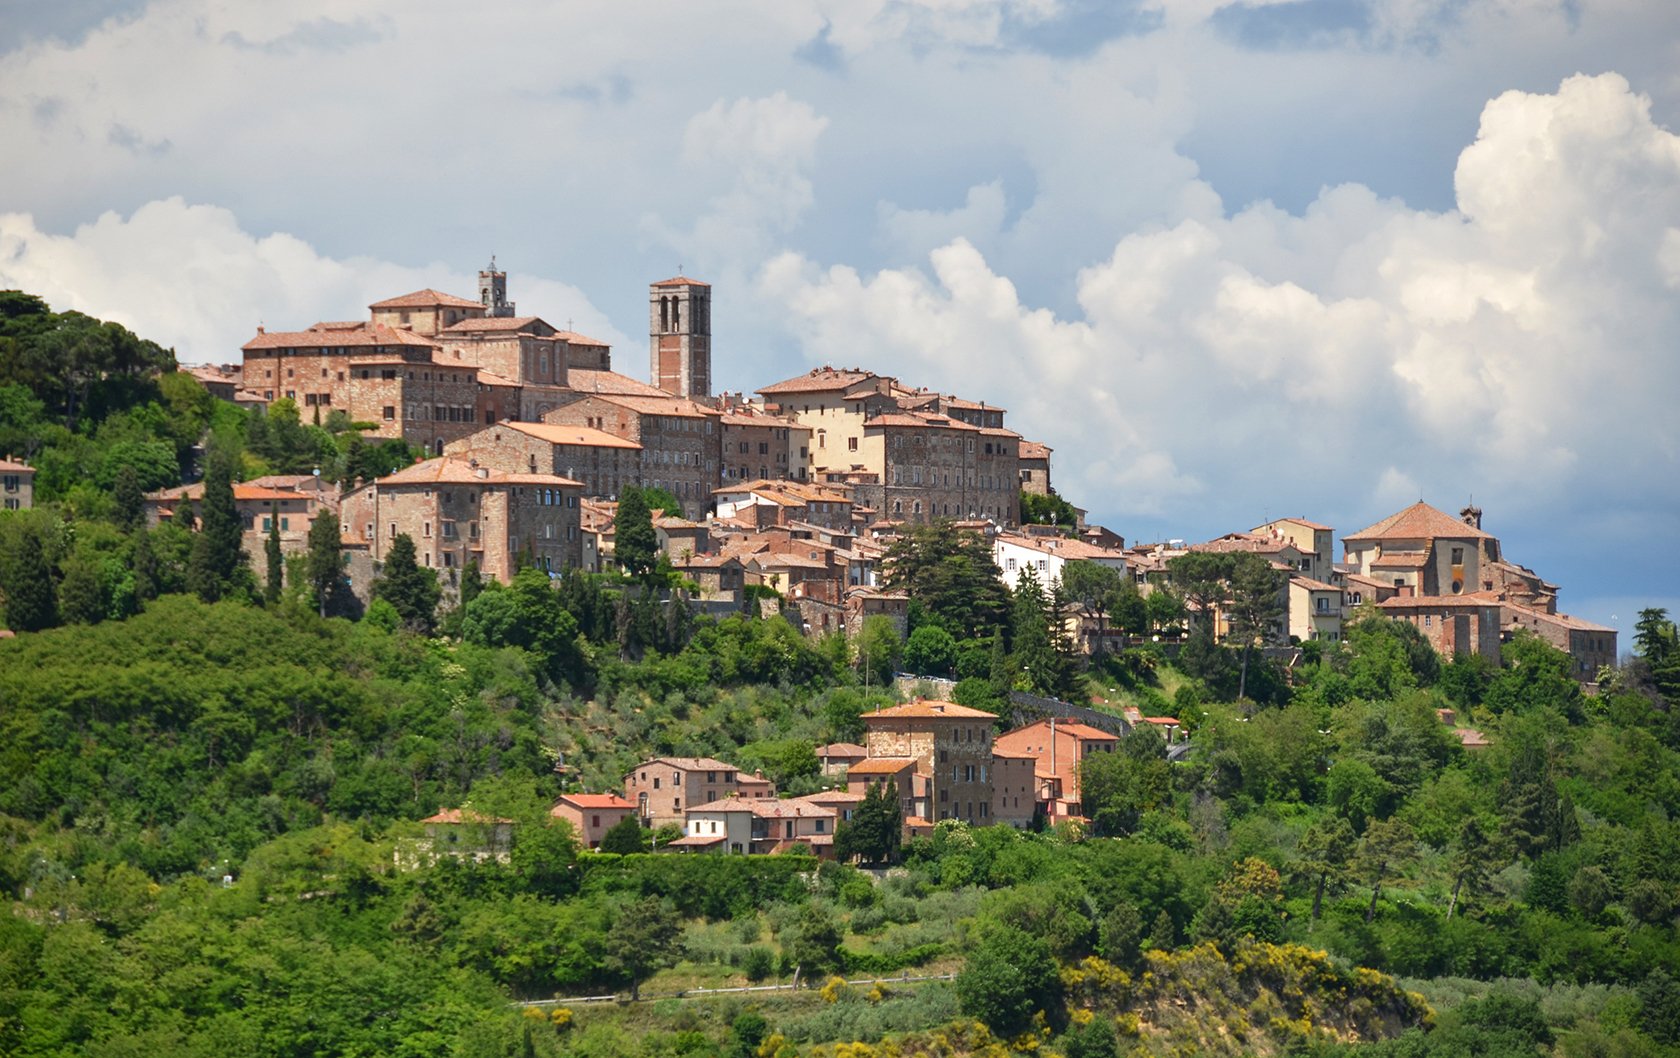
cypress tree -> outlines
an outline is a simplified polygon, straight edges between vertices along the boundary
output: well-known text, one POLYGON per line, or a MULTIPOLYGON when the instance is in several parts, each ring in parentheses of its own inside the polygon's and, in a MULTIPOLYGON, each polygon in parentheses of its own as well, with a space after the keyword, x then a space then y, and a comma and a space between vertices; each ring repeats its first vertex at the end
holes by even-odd
POLYGON ((320 616, 326 617, 330 611, 336 611, 342 603, 342 548, 340 525, 338 517, 329 511, 321 511, 313 521, 308 536, 308 550, 305 560, 305 573, 307 581, 316 600, 320 616))
POLYGON ((130 557, 130 569, 133 575, 134 595, 137 602, 143 603, 156 597, 159 593, 159 564, 149 531, 142 529, 136 532, 133 538, 133 547, 130 557))
POLYGON ((241 522, 234 502, 233 485, 234 463, 232 453, 213 443, 209 454, 201 510, 199 535, 195 540, 188 572, 188 581, 194 592, 204 601, 213 602, 221 598, 232 585, 246 557, 241 547, 241 522))
POLYGON ((11 537, 10 547, 0 554, 0 587, 5 597, 5 613, 7 626, 16 632, 37 631, 56 626, 59 622, 56 591, 51 570, 44 553, 44 541, 39 531, 33 527, 26 527, 11 537))
POLYGON ((279 532, 279 519, 277 514, 270 512, 270 529, 265 547, 266 574, 265 601, 269 606, 277 605, 282 594, 284 565, 279 532))
POLYGON ((132 532, 141 525, 144 515, 144 496, 137 471, 131 464, 124 464, 118 471, 114 484, 115 520, 122 529, 132 532))
POLYGON ((373 584, 373 597, 389 601, 402 617, 408 629, 430 635, 435 626, 435 612, 440 596, 435 570, 420 567, 416 560, 416 549, 412 539, 406 534, 398 534, 386 555, 382 572, 373 584))
POLYGON ((650 511, 641 490, 631 487, 624 490, 617 510, 614 527, 615 541, 615 555, 620 568, 629 574, 638 578, 647 576, 655 567, 657 539, 652 523, 650 511))

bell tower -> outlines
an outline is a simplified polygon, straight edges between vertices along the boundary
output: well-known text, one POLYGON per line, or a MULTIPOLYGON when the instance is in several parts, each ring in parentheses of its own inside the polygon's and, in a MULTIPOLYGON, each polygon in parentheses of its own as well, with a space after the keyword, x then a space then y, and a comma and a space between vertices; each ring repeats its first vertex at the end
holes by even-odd
POLYGON ((505 272, 497 270, 494 255, 488 268, 478 273, 478 282, 480 301, 487 317, 505 318, 514 316, 515 304, 507 300, 507 277, 505 272))
POLYGON ((711 396, 710 315, 710 284, 679 275, 650 285, 650 379, 655 386, 676 396, 703 400, 711 396))

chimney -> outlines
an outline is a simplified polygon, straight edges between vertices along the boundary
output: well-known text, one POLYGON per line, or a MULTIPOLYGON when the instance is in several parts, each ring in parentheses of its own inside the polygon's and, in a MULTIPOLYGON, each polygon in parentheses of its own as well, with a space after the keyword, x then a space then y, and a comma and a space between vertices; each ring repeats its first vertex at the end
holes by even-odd
POLYGON ((260 335, 265 333, 265 328, 260 324, 257 328, 257 333, 260 335))

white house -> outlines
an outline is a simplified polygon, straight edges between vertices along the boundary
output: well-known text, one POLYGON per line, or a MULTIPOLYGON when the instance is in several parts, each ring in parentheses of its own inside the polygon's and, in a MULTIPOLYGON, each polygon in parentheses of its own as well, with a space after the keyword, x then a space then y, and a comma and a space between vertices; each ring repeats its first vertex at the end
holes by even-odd
POLYGON ((993 538, 994 557, 1004 582, 1012 587, 1016 586, 1025 570, 1031 569, 1042 586, 1060 578, 1065 564, 1070 561, 1086 560, 1108 567, 1124 576, 1127 569, 1126 557, 1122 551, 1098 547, 1082 541, 1063 537, 1000 533, 993 538))

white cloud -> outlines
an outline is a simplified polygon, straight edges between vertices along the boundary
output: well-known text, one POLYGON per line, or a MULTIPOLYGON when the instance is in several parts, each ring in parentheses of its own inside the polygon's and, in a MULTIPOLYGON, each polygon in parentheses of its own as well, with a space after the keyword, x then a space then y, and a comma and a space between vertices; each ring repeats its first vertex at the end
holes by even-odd
MULTIPOLYGON (((303 240, 282 232, 259 237, 244 231, 231 211, 172 198, 146 204, 127 218, 111 212, 65 236, 41 231, 30 214, 0 214, 0 288, 19 288, 44 297, 56 310, 74 309, 123 323, 138 334, 175 348, 183 362, 233 362, 259 324, 274 329, 301 329, 321 319, 365 319, 370 302, 431 286, 472 297, 477 279, 439 265, 412 267, 366 257, 335 259, 323 256, 303 240)), ((509 278, 522 311, 541 315, 559 327, 573 321, 575 329, 626 348, 627 342, 578 289, 562 282, 519 275, 509 278)))
POLYGON ((717 102, 688 121, 683 132, 681 158, 688 177, 719 188, 689 231, 672 231, 653 215, 647 224, 696 260, 715 268, 726 268, 764 257, 778 237, 791 229, 814 201, 810 173, 818 141, 829 122, 809 105, 780 92, 768 97, 717 102))
POLYGON ((1569 78, 1552 94, 1509 93, 1487 104, 1477 142, 1464 150, 1457 174, 1462 213, 1426 214, 1352 186, 1328 190, 1300 217, 1261 204, 1227 218, 1189 220, 1120 238, 1110 258, 1079 273, 1079 318, 1061 318, 1022 302, 1011 282, 962 239, 930 254, 931 270, 820 268, 792 254, 776 260, 759 278, 764 294, 785 304, 810 361, 867 361, 916 382, 979 396, 1007 396, 1013 426, 1057 448, 1057 474, 1070 496, 1122 519, 1182 508, 1187 495, 1241 520, 1285 493, 1309 510, 1358 512, 1427 494, 1449 504, 1472 491, 1509 518, 1633 498, 1671 509, 1680 498, 1680 450, 1672 407, 1680 392, 1680 366, 1668 345, 1680 317, 1670 278, 1680 212, 1680 138, 1651 122, 1647 104, 1619 76, 1569 78))

